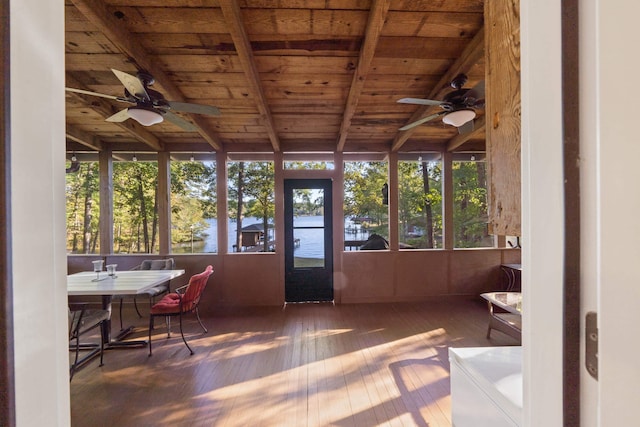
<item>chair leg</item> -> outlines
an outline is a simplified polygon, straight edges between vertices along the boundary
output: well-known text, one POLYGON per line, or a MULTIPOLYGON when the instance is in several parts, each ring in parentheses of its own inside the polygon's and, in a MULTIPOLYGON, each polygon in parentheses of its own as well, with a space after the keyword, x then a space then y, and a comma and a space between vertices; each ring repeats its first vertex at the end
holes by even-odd
POLYGON ((165 318, 165 322, 167 331, 167 338, 170 338, 171 336, 171 318, 170 316, 166 316, 165 318))
POLYGON ((189 350, 191 355, 195 354, 187 342, 183 332, 182 319, 182 312, 179 317, 180 328, 180 332, 183 340, 185 344, 189 350))
POLYGON ((207 333, 208 331, 206 327, 203 324, 199 315, 199 311, 197 306, 195 310, 195 311, 197 319, 200 325, 204 331, 204 333, 207 333))
POLYGON ((137 299, 134 295, 133 301, 134 299, 134 305, 137 315, 138 313, 139 318, 142 318, 142 316, 137 305, 137 299))

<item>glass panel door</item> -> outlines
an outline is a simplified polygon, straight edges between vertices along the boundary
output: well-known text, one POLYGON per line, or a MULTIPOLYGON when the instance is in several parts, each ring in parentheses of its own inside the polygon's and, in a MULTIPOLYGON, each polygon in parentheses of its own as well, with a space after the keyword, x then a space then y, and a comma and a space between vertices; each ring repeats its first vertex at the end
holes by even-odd
POLYGON ((286 275, 285 282, 285 298, 287 302, 322 301, 333 301, 332 240, 331 180, 316 180, 298 179, 296 180, 285 180, 285 268, 286 275))

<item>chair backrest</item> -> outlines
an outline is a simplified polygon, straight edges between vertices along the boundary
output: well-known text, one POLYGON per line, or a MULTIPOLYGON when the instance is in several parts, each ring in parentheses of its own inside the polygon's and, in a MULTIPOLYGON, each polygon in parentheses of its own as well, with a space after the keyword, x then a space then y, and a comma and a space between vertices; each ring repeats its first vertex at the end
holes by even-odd
POLYGON ((182 311, 187 312, 196 308, 199 303, 202 294, 208 282, 209 277, 213 272, 213 267, 209 264, 204 271, 191 277, 186 291, 182 298, 182 311))
POLYGON ((133 268, 133 270, 171 270, 175 269, 175 263, 173 258, 167 258, 169 259, 151 260, 144 260, 140 265, 133 268))

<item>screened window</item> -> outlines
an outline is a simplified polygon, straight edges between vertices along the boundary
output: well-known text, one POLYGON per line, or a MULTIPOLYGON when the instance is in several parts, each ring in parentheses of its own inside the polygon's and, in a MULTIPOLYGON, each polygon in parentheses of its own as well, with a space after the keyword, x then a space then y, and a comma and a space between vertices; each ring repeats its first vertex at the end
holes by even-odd
POLYGON ((333 170, 334 166, 333 162, 321 161, 284 161, 284 169, 289 170, 333 170))
POLYGON ((117 161, 113 163, 113 219, 114 253, 159 253, 158 218, 158 188, 157 184, 158 168, 155 155, 134 154, 131 161, 117 161))
POLYGON ((74 154, 68 165, 66 177, 66 212, 67 252, 74 254, 94 254, 100 252, 99 239, 99 219, 100 215, 99 204, 99 166, 97 161, 78 161, 74 154))
POLYGON ((286 170, 333 170, 334 168, 333 153, 304 153, 288 152, 284 154, 283 168, 286 170))
POLYGON ((388 163, 384 161, 344 161, 344 210, 345 250, 372 249, 388 249, 389 224, 388 219, 388 203, 384 196, 384 191, 388 184, 388 163), (370 243, 366 245, 368 239, 370 243))
POLYGON ((493 239, 488 232, 487 187, 487 179, 486 162, 471 155, 468 160, 460 161, 454 161, 452 165, 453 173, 453 194, 454 200, 453 209, 454 231, 455 248, 493 247, 493 239))
POLYGON ((398 197, 399 203, 398 208, 400 249, 425 249, 442 248, 442 222, 443 218, 442 201, 442 168, 441 155, 437 153, 412 153, 400 155, 398 166, 398 197))
POLYGON ((172 158, 171 169, 171 249, 172 253, 214 253, 218 252, 217 241, 216 164, 214 158, 207 154, 193 154, 188 157, 183 153, 172 153, 172 158))
POLYGON ((274 166, 272 161, 230 161, 228 165, 228 207, 229 217, 228 232, 229 252, 269 252, 275 250, 275 231, 274 226, 275 208, 274 166))

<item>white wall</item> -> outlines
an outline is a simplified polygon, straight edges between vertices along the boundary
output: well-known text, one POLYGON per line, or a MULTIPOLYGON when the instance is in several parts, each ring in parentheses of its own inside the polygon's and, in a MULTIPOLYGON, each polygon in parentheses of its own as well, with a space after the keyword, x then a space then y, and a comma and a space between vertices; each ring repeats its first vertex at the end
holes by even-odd
POLYGON ((596 279, 597 283, 599 343, 598 353, 599 369, 598 391, 600 401, 588 403, 597 406, 599 427, 637 425, 640 411, 637 387, 640 382, 640 370, 637 365, 640 351, 637 329, 640 319, 638 304, 640 300, 640 271, 637 267, 640 257, 640 222, 638 216, 640 209, 640 196, 638 189, 640 174, 638 163, 640 156, 640 144, 638 136, 637 101, 634 97, 640 65, 637 47, 640 38, 637 32, 640 3, 632 0, 613 1, 596 0, 595 45, 589 46, 597 55, 595 77, 583 92, 596 92, 596 122, 594 129, 596 136, 596 185, 597 211, 593 212, 596 221, 597 249, 596 279))
MULTIPOLYGON (((580 198, 581 220, 581 318, 585 319, 586 312, 597 311, 597 270, 598 260, 597 221, 596 217, 597 207, 597 152, 596 148, 597 138, 597 115, 596 66, 597 59, 596 50, 596 2, 591 0, 580 3, 580 71, 579 82, 581 87, 586 89, 580 91, 580 176, 581 194, 580 198)), ((581 369, 581 427, 594 427, 598 426, 597 382, 587 374, 586 369, 581 369)), ((584 366, 584 352, 581 352, 581 366, 584 366)), ((580 348, 584 348, 584 337, 580 348)))
MULTIPOLYGON (((639 38, 635 32, 640 3, 633 0, 617 1, 590 0, 580 2, 580 75, 581 261, 581 301, 583 313, 590 310, 598 312, 599 344, 599 381, 595 381, 588 376, 581 355, 581 426, 636 426, 639 414, 637 388, 640 381, 640 371, 637 367, 637 355, 640 351, 640 341, 633 338, 634 325, 640 324, 640 312, 636 309, 640 296, 640 271, 634 267, 640 257, 638 212, 640 205, 637 189, 640 179, 637 110, 634 88, 640 61, 635 53, 639 38)), ((560 122, 560 3, 554 0, 522 0, 523 136, 523 220, 525 237, 523 252, 523 284, 525 291, 524 337, 525 426, 562 426, 561 339, 562 288, 561 207, 562 178, 560 169, 562 136, 560 122)))
POLYGON ((522 253, 523 275, 523 340, 524 427, 562 427, 562 340, 563 214, 562 141, 560 23, 560 3, 556 0, 521 0, 522 101, 522 182, 523 246, 522 253))
POLYGON ((62 1, 10 0, 11 69, 11 194, 14 318, 16 409, 17 426, 63 426, 70 425, 66 305, 66 274, 64 200, 64 113, 64 6, 62 1))

